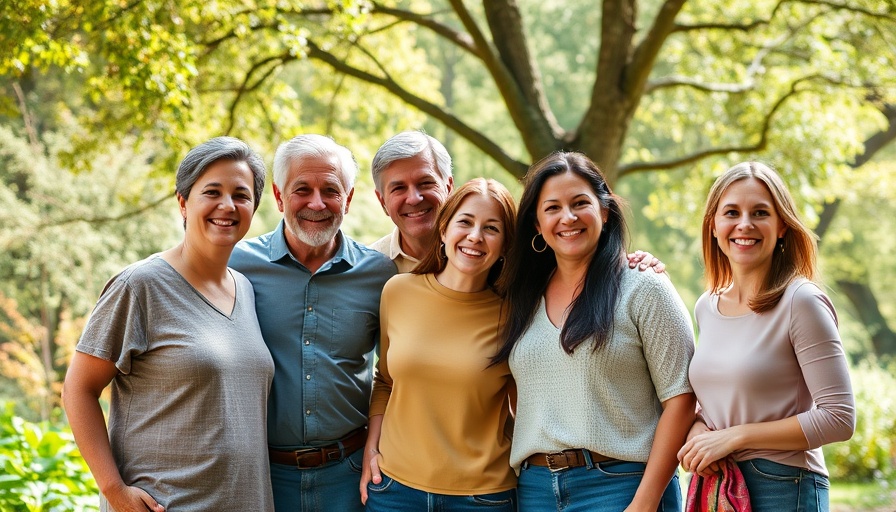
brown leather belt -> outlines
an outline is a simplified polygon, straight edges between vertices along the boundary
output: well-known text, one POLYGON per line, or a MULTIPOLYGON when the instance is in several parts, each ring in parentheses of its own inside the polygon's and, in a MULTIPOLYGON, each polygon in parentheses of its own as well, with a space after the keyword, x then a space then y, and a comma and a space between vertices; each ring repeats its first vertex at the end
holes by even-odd
POLYGON ((588 465, 586 454, 590 455, 591 464, 614 461, 617 459, 586 450, 582 449, 569 449, 561 452, 551 453, 537 453, 527 458, 525 462, 531 465, 544 467, 548 467, 552 471, 557 471, 576 467, 580 467, 588 465))
POLYGON ((295 466, 300 469, 315 468, 322 466, 328 463, 340 461, 360 449, 365 445, 367 437, 367 428, 363 427, 352 432, 345 437, 330 445, 319 447, 307 448, 290 451, 282 451, 269 448, 269 461, 278 464, 295 466))

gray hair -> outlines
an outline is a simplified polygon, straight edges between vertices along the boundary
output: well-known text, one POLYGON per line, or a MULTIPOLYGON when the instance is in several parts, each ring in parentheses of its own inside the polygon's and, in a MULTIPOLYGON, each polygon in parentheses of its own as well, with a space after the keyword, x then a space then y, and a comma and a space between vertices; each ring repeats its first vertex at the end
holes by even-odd
POLYGON ((297 136, 279 145, 276 151, 273 164, 273 177, 275 185, 282 190, 285 186, 289 170, 292 164, 300 162, 306 158, 327 158, 334 155, 338 160, 343 174, 343 183, 347 191, 351 190, 358 172, 358 165, 349 149, 338 144, 330 137, 314 134, 306 134, 297 136))
POLYGON ((226 160, 246 163, 253 174, 254 210, 258 208, 264 188, 266 173, 266 169, 263 159, 242 140, 227 136, 219 136, 211 139, 191 149, 178 167, 175 187, 176 193, 187 200, 194 184, 205 172, 210 166, 220 160, 226 160))
POLYGON ((446 183, 452 175, 452 165, 451 158, 446 149, 439 141, 421 131, 414 130, 401 132, 388 140, 378 149, 371 163, 371 170, 376 189, 382 194, 381 174, 396 161, 414 157, 421 156, 430 162, 446 183))

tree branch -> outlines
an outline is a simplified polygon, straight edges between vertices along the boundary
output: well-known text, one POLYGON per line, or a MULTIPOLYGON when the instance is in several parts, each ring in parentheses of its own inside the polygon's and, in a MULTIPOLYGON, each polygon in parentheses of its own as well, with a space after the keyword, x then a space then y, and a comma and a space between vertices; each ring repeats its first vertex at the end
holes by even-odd
POLYGON ((674 29, 674 22, 686 0, 665 0, 646 36, 636 48, 630 61, 626 66, 625 79, 623 87, 635 109, 643 94, 645 85, 659 53, 664 43, 674 29))
POLYGON ((25 127, 28 138, 32 151, 36 156, 40 151, 39 139, 34 124, 34 120, 28 108, 25 95, 18 81, 13 81, 12 86, 19 104, 20 111, 25 127))
POLYGON ((877 153, 884 147, 896 139, 896 104, 885 104, 879 108, 888 121, 888 128, 875 134, 867 139, 864 143, 864 151, 859 155, 857 155, 855 161, 850 165, 854 168, 858 168, 868 162, 877 153))
POLYGON ((896 17, 884 12, 880 12, 872 11, 868 9, 840 2, 836 2, 825 0, 793 0, 799 3, 810 5, 817 5, 829 7, 835 10, 843 10, 863 15, 868 17, 890 21, 896 21, 896 17))
POLYGON ((673 32, 699 31, 706 30, 723 30, 728 31, 732 30, 748 32, 762 26, 770 24, 785 3, 796 3, 808 5, 814 5, 825 6, 837 10, 844 10, 877 19, 881 19, 889 21, 895 21, 896 17, 884 12, 878 12, 857 6, 826 0, 781 0, 773 9, 768 18, 755 20, 743 23, 710 23, 678 24, 674 27, 673 32))
POLYGON ((243 95, 255 90, 270 77, 277 68, 281 65, 292 60, 296 60, 296 57, 287 52, 282 55, 269 57, 253 64, 245 76, 243 81, 237 89, 236 94, 229 108, 229 120, 228 125, 224 132, 226 134, 230 134, 236 122, 236 109, 243 95), (252 85, 248 85, 254 73, 262 67, 278 60, 279 64, 270 66, 264 74, 252 85))
POLYGON ((772 119, 788 99, 806 90, 797 88, 800 83, 820 78, 825 78, 817 75, 810 75, 794 81, 791 85, 790 90, 776 101, 765 117, 759 135, 759 140, 754 144, 735 145, 703 150, 682 157, 656 162, 647 162, 626 164, 619 167, 619 176, 640 172, 660 170, 668 170, 699 161, 708 157, 730 153, 738 153, 757 152, 766 148, 768 143, 768 136, 772 123, 772 119))
MULTIPOLYGON (((879 108, 887 119, 888 123, 887 129, 877 132, 864 141, 864 151, 855 157, 855 161, 849 165, 855 170, 870 161, 881 149, 896 140, 896 105, 890 104, 884 104, 879 108)), ((842 202, 839 197, 824 204, 819 216, 819 221, 814 231, 819 238, 819 245, 830 227, 837 212, 842 202)))
POLYGON ((81 217, 73 216, 66 216, 64 220, 59 220, 43 221, 35 227, 35 231, 39 232, 45 229, 66 225, 79 222, 85 222, 91 224, 100 224, 121 221, 136 216, 140 215, 161 205, 162 203, 171 199, 172 195, 169 193, 135 210, 131 210, 116 216, 81 217))
POLYGON ((521 105, 528 151, 534 158, 556 149, 556 142, 564 133, 552 111, 544 91, 542 78, 536 62, 530 53, 521 14, 515 0, 483 2, 486 17, 495 47, 502 64, 512 78, 514 86, 520 93, 524 101, 521 105))
POLYGON ((308 41, 308 57, 320 61, 337 71, 374 85, 380 86, 401 100, 442 123, 472 143, 509 172, 517 176, 524 174, 528 166, 516 160, 506 153, 500 146, 480 132, 474 129, 453 115, 445 111, 440 107, 406 90, 393 80, 373 75, 363 70, 354 67, 319 47, 313 41, 308 41))
POLYGON ((737 94, 746 92, 752 89, 756 85, 752 80, 741 83, 705 83, 689 77, 672 75, 655 80, 646 85, 645 94, 650 94, 660 89, 676 87, 688 87, 703 92, 712 93, 719 92, 733 94, 737 94))
POLYGON ((449 26, 438 22, 426 16, 402 9, 392 8, 386 6, 379 3, 374 3, 373 13, 380 13, 430 29, 434 33, 438 35, 478 58, 482 58, 471 36, 455 30, 449 26))

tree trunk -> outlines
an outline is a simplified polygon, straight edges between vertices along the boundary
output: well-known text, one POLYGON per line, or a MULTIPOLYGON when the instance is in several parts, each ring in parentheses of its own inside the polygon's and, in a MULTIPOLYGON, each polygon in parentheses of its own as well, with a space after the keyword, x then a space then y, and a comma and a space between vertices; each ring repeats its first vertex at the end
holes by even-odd
POLYGON ((867 284, 848 280, 837 280, 838 287, 849 299, 865 327, 869 331, 875 353, 879 356, 886 355, 896 355, 896 334, 889 327, 886 320, 880 310, 878 302, 873 292, 867 284))

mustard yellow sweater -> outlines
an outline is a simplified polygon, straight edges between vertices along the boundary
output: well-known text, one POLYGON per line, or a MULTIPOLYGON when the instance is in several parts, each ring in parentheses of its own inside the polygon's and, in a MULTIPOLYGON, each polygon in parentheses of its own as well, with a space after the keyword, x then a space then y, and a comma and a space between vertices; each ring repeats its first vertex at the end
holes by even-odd
POLYGON ((384 414, 379 449, 382 455, 380 467, 384 473, 405 485, 422 491, 451 495, 485 494, 507 490, 516 487, 516 478, 509 464, 510 440, 503 431, 509 414, 509 401, 515 390, 507 363, 488 368, 489 360, 497 351, 501 299, 490 291, 470 293, 457 292, 440 285, 432 274, 423 275, 401 274, 389 279, 383 291, 380 316, 381 328, 380 357, 374 382, 370 416, 384 414))

